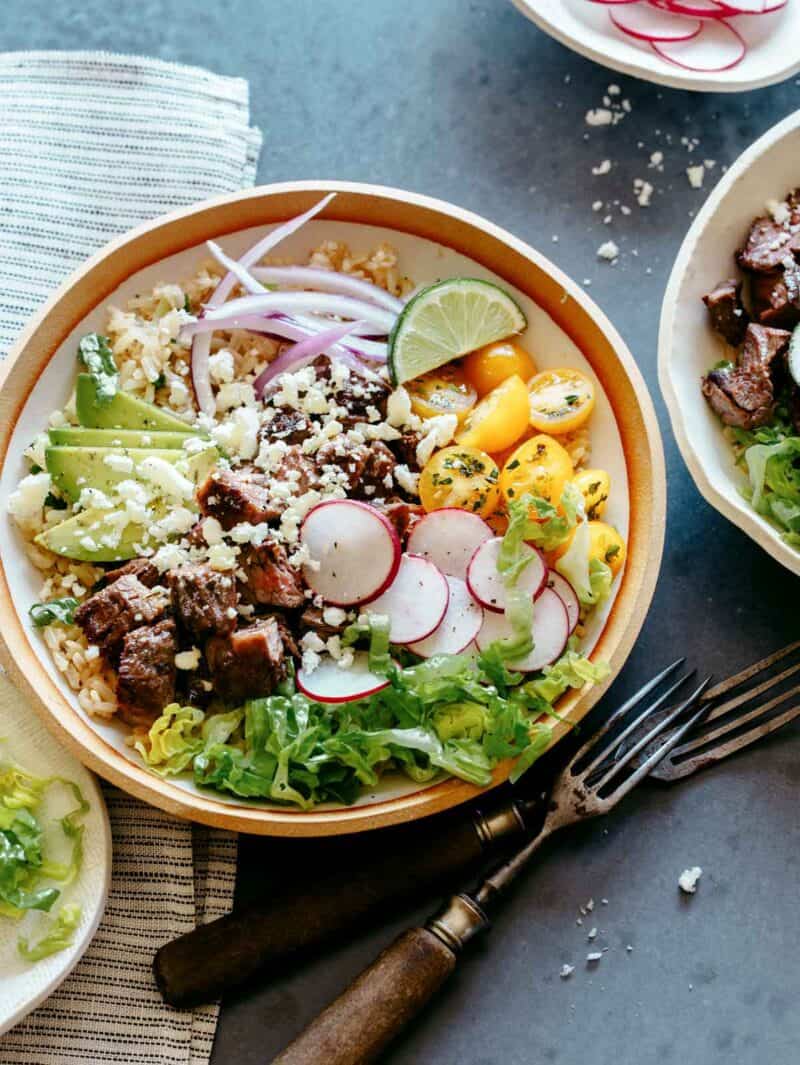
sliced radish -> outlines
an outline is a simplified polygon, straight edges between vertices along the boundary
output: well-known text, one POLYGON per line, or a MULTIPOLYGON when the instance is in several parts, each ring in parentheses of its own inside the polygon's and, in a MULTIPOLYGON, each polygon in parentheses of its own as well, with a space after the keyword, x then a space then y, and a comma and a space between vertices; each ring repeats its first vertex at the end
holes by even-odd
POLYGON ((666 60, 682 68, 698 72, 718 72, 730 69, 740 63, 746 53, 746 44, 738 32, 728 23, 721 19, 706 21, 700 34, 689 41, 675 42, 651 42, 650 47, 666 60))
POLYGON ((726 17, 726 12, 722 6, 713 0, 646 0, 649 5, 662 11, 670 13, 677 17, 680 16, 704 19, 718 19, 726 17))
POLYGON ((332 659, 323 659, 310 673, 301 667, 296 674, 297 685, 301 692, 317 702, 328 703, 341 703, 368 697, 388 686, 389 680, 373 673, 369 669, 367 652, 360 651, 355 653, 352 664, 346 668, 341 667, 332 659))
POLYGON ((786 6, 787 0, 723 0, 718 0, 720 6, 729 15, 759 15, 769 13, 786 6))
POLYGON ((494 535, 490 526, 480 516, 465 510, 451 507, 434 511, 428 514, 417 523, 410 535, 407 546, 409 552, 429 559, 446 575, 465 579, 468 565, 478 547, 494 535))
POLYGON ((408 649, 424 658, 428 658, 438 654, 456 654, 464 652, 472 643, 480 630, 484 615, 483 610, 472 597, 465 582, 459 578, 449 575, 445 577, 449 588, 449 600, 446 612, 440 624, 432 634, 423 640, 408 644, 408 649))
POLYGON ((580 603, 578 597, 569 581, 556 571, 551 569, 547 575, 547 587, 553 590, 561 599, 565 606, 568 618, 570 636, 576 628, 580 617, 580 603))
POLYGON ((390 639, 392 643, 405 644, 425 639, 437 629, 445 616, 449 599, 449 586, 444 574, 429 560, 416 555, 403 554, 394 581, 381 595, 369 604, 369 613, 387 615, 390 623, 390 639))
MULTIPOLYGON (((508 661, 511 668, 524 672, 537 671, 556 660, 563 652, 569 636, 569 625, 566 607, 555 591, 546 587, 534 604, 534 617, 532 631, 534 647, 529 654, 520 659, 508 661)), ((493 642, 513 636, 513 628, 505 615, 487 612, 484 617, 484 621, 476 640, 479 649, 484 650, 493 642)))
MULTIPOLYGON (((502 541, 502 537, 494 537, 478 547, 469 564, 467 571, 467 584, 471 593, 480 604, 491 611, 502 613, 506 605, 506 589, 503 576, 498 570, 497 565, 502 541)), ((523 553, 531 555, 531 560, 521 572, 516 587, 536 598, 544 586, 547 573, 547 568, 538 552, 526 543, 523 547, 523 553)))
POLYGON ((401 545, 393 525, 381 512, 367 504, 353 500, 336 499, 319 503, 308 512, 300 529, 300 543, 307 547, 310 560, 303 568, 305 578, 310 588, 329 603, 342 606, 368 602, 379 596, 392 582, 400 565, 401 545))
POLYGON ((688 40, 698 35, 702 28, 702 22, 698 19, 694 19, 676 14, 647 4, 627 5, 619 10, 609 12, 609 16, 614 25, 628 35, 641 40, 650 41, 671 41, 688 40))

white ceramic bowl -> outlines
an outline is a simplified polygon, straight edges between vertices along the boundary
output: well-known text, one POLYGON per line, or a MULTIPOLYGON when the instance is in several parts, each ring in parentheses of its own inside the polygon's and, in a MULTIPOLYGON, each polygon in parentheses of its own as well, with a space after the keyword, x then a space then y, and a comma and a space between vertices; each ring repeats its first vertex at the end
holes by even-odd
POLYGON ((745 238, 754 217, 764 213, 767 199, 783 199, 790 189, 800 186, 800 110, 767 132, 744 153, 714 189, 683 242, 672 271, 663 302, 660 325, 658 359, 659 380, 678 445, 698 489, 707 501, 791 571, 800 575, 800 552, 783 542, 779 530, 755 512, 740 493, 747 476, 735 465, 732 449, 724 437, 722 426, 701 394, 700 378, 722 355, 720 342, 709 326, 707 312, 700 298, 717 282, 736 273, 733 255, 745 238))
POLYGON ((780 11, 757 17, 739 16, 731 21, 747 42, 748 50, 742 62, 730 70, 712 73, 692 72, 671 64, 655 53, 646 42, 639 42, 626 36, 612 25, 606 8, 601 3, 590 3, 585 0, 511 0, 519 11, 552 37, 582 55, 613 70, 666 86, 697 91, 738 92, 767 86, 787 79, 800 69, 800 0, 792 0, 780 11))

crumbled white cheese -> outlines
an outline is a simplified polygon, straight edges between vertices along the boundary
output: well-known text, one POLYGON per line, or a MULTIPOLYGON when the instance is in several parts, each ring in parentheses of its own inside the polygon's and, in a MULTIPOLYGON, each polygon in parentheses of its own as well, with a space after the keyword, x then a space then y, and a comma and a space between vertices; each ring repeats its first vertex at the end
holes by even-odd
POLYGON ((650 156, 650 160, 648 165, 650 169, 656 169, 663 170, 664 153, 661 151, 653 151, 650 156))
POLYGON ((97 645, 91 644, 85 649, 84 658, 88 662, 97 660, 100 656, 100 649, 97 645))
POLYGON ((422 467, 426 465, 435 450, 446 446, 450 443, 456 431, 458 424, 457 416, 453 414, 440 415, 425 422, 425 434, 417 446, 416 453, 417 463, 422 467))
POLYGON ((212 382, 218 385, 229 383, 234 380, 235 372, 234 356, 230 350, 224 348, 210 355, 209 360, 209 374, 212 382))
POLYGON ((126 473, 132 473, 134 468, 133 459, 127 455, 118 455, 113 453, 104 457, 103 462, 108 468, 115 472, 126 473))
POLYGON ((597 250, 597 257, 600 259, 611 262, 615 261, 619 255, 619 248, 613 241, 609 240, 601 245, 597 250))
POLYGON ((300 648, 305 651, 312 651, 317 653, 321 653, 325 651, 326 647, 325 643, 315 631, 308 630, 299 641, 300 648))
POLYGON ((37 526, 41 519, 45 499, 51 488, 50 475, 46 472, 26 475, 9 497, 7 507, 8 511, 20 526, 25 527, 37 526))
POLYGON ((239 552, 239 548, 222 542, 209 547, 208 554, 208 561, 212 568, 216 570, 222 571, 235 569, 237 556, 239 552))
POLYGON ((594 167, 592 167, 592 174, 596 176, 604 175, 610 172, 612 168, 611 160, 605 158, 601 163, 594 167))
POLYGON ((679 887, 685 894, 695 894, 698 882, 702 874, 702 867, 696 866, 683 871, 678 880, 679 887))
POLYGON ((191 650, 180 652, 176 654, 174 659, 176 668, 182 670, 193 670, 198 667, 201 659, 201 652, 197 647, 193 647, 191 650))
POLYGON ((705 174, 705 167, 700 163, 699 165, 691 166, 686 169, 686 173, 689 183, 693 189, 698 189, 702 188, 705 174))
POLYGON ((175 535, 182 535, 190 531, 196 520, 196 514, 186 507, 177 506, 170 509, 165 516, 152 524, 148 531, 151 537, 158 540, 165 539, 175 535))
POLYGON ((236 381, 222 384, 217 391, 216 402, 218 411, 224 412, 240 406, 255 407, 256 403, 253 385, 244 381, 236 381))
POLYGON ((249 544, 253 546, 261 546, 267 538, 270 532, 269 526, 264 522, 255 524, 244 522, 238 524, 231 529, 228 535, 235 543, 242 544, 249 544))
POLYGON ((394 478, 397 484, 406 492, 412 495, 418 494, 419 474, 412 472, 406 464, 398 464, 394 470, 394 478))
POLYGON ((602 210, 603 206, 603 200, 595 200, 592 205, 592 209, 594 212, 598 212, 602 210))
POLYGON ((151 560, 161 573, 179 566, 188 561, 190 556, 188 552, 175 543, 171 543, 160 546, 153 556, 151 560))
POLYGON ((346 611, 339 607, 333 606, 328 606, 323 609, 322 616, 324 623, 330 626, 335 627, 343 625, 347 619, 347 615, 346 611))
POLYGON ((175 465, 157 455, 150 455, 142 460, 138 465, 137 471, 139 475, 151 484, 162 494, 171 498, 189 500, 194 498, 194 486, 190 480, 178 471, 175 465))
POLYGON ((650 205, 652 196, 654 189, 652 184, 646 180, 637 178, 633 184, 634 194, 640 207, 646 208, 650 205))
POLYGON ((780 202, 770 198, 766 203, 766 207, 773 220, 779 225, 785 225, 791 220, 791 212, 788 204, 784 201, 780 202))
POLYGON ((403 386, 399 386, 388 397, 386 409, 386 419, 390 425, 397 428, 407 426, 412 416, 412 408, 409 393, 403 386))
POLYGON ((321 659, 320 655, 316 652, 312 650, 304 650, 301 656, 301 668, 306 675, 313 673, 315 669, 320 665, 321 659))
POLYGON ((603 955, 602 952, 591 952, 586 955, 586 959, 587 963, 591 964, 599 962, 602 958, 603 955))
POLYGON ((259 434, 260 422, 258 412, 253 407, 240 406, 230 412, 225 419, 212 430, 212 436, 219 447, 228 454, 237 456, 244 461, 255 458, 259 450, 259 434))
POLYGON ((586 124, 593 127, 605 126, 612 125, 614 118, 612 111, 607 108, 595 108, 586 112, 585 119, 586 124))
POLYGON ((587 934, 587 939, 591 941, 597 937, 598 931, 597 927, 593 927, 587 934))
POLYGON ((202 533, 206 543, 209 546, 223 542, 223 530, 220 522, 216 518, 209 516, 204 519, 201 526, 202 533))
POLYGON ((567 964, 562 965, 559 975, 563 979, 569 978, 574 971, 574 966, 567 964))
POLYGON ((593 898, 590 898, 585 905, 585 911, 590 914, 594 909, 595 904, 593 898))
POLYGON ((184 407, 188 404, 191 394, 187 385, 177 377, 172 377, 169 382, 170 386, 169 399, 171 404, 175 407, 180 409, 184 407))
POLYGON ((112 509, 115 505, 112 499, 100 489, 88 487, 84 487, 81 491, 78 499, 77 504, 80 509, 88 509, 92 508, 103 509, 112 509))

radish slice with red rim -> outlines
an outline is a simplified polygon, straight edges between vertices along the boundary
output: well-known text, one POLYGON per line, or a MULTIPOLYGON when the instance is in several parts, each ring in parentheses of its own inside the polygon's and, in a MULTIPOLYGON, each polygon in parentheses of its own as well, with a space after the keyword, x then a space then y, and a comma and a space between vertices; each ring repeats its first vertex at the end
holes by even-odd
POLYGON ((679 67, 696 72, 719 72, 733 68, 741 61, 746 53, 746 44, 738 32, 726 21, 719 19, 704 23, 701 33, 696 37, 688 41, 676 42, 651 42, 650 47, 666 60, 679 67))
POLYGON ((619 11, 609 11, 609 17, 616 27, 628 35, 640 40, 651 41, 671 41, 688 40, 698 35, 702 28, 702 22, 698 19, 694 19, 679 15, 648 4, 639 4, 635 6, 626 6, 619 11))
POLYGON ((721 5, 717 4, 714 0, 647 0, 648 5, 675 16, 699 18, 704 19, 721 19, 726 17, 726 12, 721 5))
POLYGON ((360 651, 354 654, 353 662, 347 668, 340 666, 334 659, 325 658, 313 670, 308 671, 301 667, 297 672, 296 679, 298 689, 312 700, 323 703, 342 703, 368 697, 389 686, 389 680, 369 671, 367 652, 360 651))
POLYGON ((300 543, 307 548, 309 561, 303 565, 304 576, 311 590, 332 605, 345 606, 368 602, 378 597, 393 581, 400 565, 401 547, 397 533, 390 521, 373 506, 354 500, 335 499, 322 502, 313 507, 306 516, 300 530, 300 543))
POLYGON ((561 599, 566 609, 568 618, 570 635, 574 632, 580 618, 580 603, 578 597, 569 581, 556 571, 551 569, 547 575, 547 587, 554 591, 561 599))
POLYGON ((390 625, 390 642, 397 644, 405 644, 422 640, 434 633, 441 623, 446 614, 449 598, 448 582, 439 569, 429 560, 416 555, 404 554, 393 582, 379 597, 370 602, 367 613, 388 616, 390 625))
POLYGON ((481 628, 484 616, 483 609, 476 603, 462 579, 449 575, 445 577, 449 588, 449 603, 444 617, 434 632, 425 639, 407 645, 409 650, 425 658, 440 654, 458 654, 464 652, 472 644, 481 628))
POLYGON ((466 580, 467 566, 479 546, 494 536, 491 527, 478 515, 459 508, 444 508, 429 513, 415 525, 408 539, 407 548, 409 552, 429 559, 446 575, 466 580))
MULTIPOLYGON (((497 565, 502 541, 502 537, 494 537, 478 547, 469 564, 467 571, 467 586, 477 602, 490 611, 502 613, 506 606, 506 589, 503 575, 498 570, 497 565)), ((547 569, 540 554, 526 543, 523 547, 523 553, 529 553, 531 560, 521 572, 516 584, 516 588, 536 598, 545 585, 547 569)))
MULTIPOLYGON (((532 633, 535 648, 523 658, 507 662, 510 668, 524 672, 538 671, 558 659, 565 648, 569 635, 569 625, 566 606, 553 589, 545 588, 534 604, 534 615, 532 633)), ((512 626, 505 615, 487 612, 476 641, 481 652, 497 640, 508 638, 514 635, 512 626)))

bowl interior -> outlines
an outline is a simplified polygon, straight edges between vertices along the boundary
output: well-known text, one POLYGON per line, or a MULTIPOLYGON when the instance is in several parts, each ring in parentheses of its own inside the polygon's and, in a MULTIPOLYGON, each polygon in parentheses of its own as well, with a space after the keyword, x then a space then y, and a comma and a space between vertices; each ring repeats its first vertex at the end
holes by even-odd
POLYGON ((730 351, 710 328, 702 296, 718 281, 738 275, 733 255, 745 238, 754 217, 765 213, 767 199, 780 200, 800 182, 800 113, 793 126, 774 139, 769 134, 749 151, 718 185, 692 227, 678 255, 665 297, 659 346, 659 373, 679 446, 700 491, 716 507, 795 573, 800 573, 800 553, 783 542, 779 531, 753 510, 740 493, 748 478, 737 465, 720 423, 702 396, 699 378, 730 351))
MULTIPOLYGON (((661 445, 650 400, 634 363, 617 334, 582 291, 534 251, 483 220, 445 204, 393 190, 347 184, 306 182, 272 187, 215 201, 146 226, 97 255, 58 292, 26 331, 5 366, 0 401, 0 452, 5 451, 0 497, 5 500, 24 470, 22 451, 53 410, 64 403, 74 378, 76 338, 89 329, 102 328, 106 306, 161 281, 191 276, 203 255, 202 242, 213 236, 235 255, 255 240, 265 226, 301 211, 332 186, 341 192, 329 211, 335 218, 313 222, 281 249, 286 256, 299 259, 324 239, 345 239, 354 250, 366 250, 386 239, 398 249, 401 267, 420 285, 460 273, 494 280, 506 286, 523 305, 531 324, 523 340, 541 366, 574 365, 596 379, 598 402, 592 425, 592 463, 609 469, 614 487, 609 517, 629 539, 629 559, 613 600, 591 620, 586 643, 618 670, 630 650, 652 597, 663 540, 664 487, 661 445)), ((9 602, 0 594, 0 623, 6 663, 60 737, 93 768, 140 797, 181 815, 246 831, 294 835, 314 835, 376 827, 443 809, 476 795, 476 789, 459 781, 447 780, 422 788, 392 776, 353 808, 320 808, 307 812, 242 804, 195 788, 190 781, 161 780, 133 761, 117 727, 88 722, 27 619, 27 609, 39 595, 39 579, 25 557, 20 537, 5 513, 0 520, 0 559, 9 602)), ((573 693, 563 700, 564 711, 575 721, 602 695, 603 685, 587 694, 573 693)), ((507 776, 508 765, 497 767, 495 784, 507 776)))

